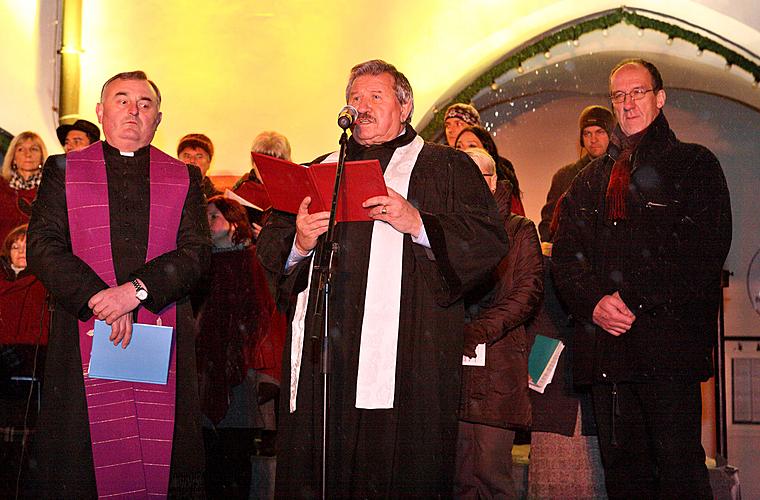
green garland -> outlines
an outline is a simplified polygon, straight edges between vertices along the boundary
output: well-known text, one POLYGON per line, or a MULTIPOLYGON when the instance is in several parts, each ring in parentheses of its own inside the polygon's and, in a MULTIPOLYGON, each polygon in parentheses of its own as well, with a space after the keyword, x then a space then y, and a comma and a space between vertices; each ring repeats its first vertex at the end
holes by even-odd
POLYGON ((510 70, 520 67, 523 62, 539 54, 545 53, 561 43, 578 40, 581 35, 599 30, 603 30, 623 22, 641 29, 649 29, 666 34, 671 39, 681 39, 691 43, 702 51, 710 51, 723 57, 728 65, 740 67, 753 75, 756 82, 760 81, 760 66, 741 55, 717 42, 699 34, 665 22, 643 16, 625 8, 620 8, 608 14, 576 24, 553 33, 511 55, 481 75, 442 107, 434 111, 433 117, 420 135, 427 140, 433 140, 443 128, 443 114, 450 105, 459 102, 469 103, 481 89, 492 85, 498 77, 510 70))

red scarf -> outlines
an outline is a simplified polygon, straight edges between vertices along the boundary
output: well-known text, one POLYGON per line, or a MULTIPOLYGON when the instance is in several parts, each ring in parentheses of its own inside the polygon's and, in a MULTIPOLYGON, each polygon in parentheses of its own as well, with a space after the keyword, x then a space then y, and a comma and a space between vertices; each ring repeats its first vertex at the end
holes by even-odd
POLYGON ((647 129, 643 130, 630 136, 625 136, 619 129, 613 136, 613 142, 620 147, 621 150, 612 168, 606 194, 607 219, 614 221, 625 220, 628 215, 627 196, 631 178, 632 162, 632 158, 642 138, 645 134, 647 129))

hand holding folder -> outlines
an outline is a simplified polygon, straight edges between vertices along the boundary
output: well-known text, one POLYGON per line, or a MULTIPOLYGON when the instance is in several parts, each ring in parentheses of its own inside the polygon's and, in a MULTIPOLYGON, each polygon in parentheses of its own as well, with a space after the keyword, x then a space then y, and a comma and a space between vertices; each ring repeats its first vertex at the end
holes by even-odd
MULTIPOLYGON (((337 166, 335 163, 314 164, 305 166, 260 154, 252 153, 253 158, 260 173, 270 199, 275 209, 296 214, 304 198, 308 196, 312 199, 309 209, 309 214, 330 210, 337 166)), ((364 201, 375 196, 387 196, 388 192, 378 160, 346 162, 338 198, 336 222, 371 221, 368 208, 361 207, 364 201)))
POLYGON ((132 324, 132 338, 130 343, 125 349, 120 345, 114 346, 109 339, 112 327, 103 321, 96 320, 95 325, 88 374, 92 378, 161 384, 166 384, 167 381, 173 331, 173 327, 136 323, 132 324))

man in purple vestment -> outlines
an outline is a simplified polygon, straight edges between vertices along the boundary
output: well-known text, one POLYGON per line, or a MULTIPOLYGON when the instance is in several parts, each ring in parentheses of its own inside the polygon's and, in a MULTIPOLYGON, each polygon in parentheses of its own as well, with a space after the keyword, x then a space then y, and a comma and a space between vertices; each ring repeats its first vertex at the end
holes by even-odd
POLYGON ((36 497, 90 498, 101 495, 116 498, 146 498, 153 496, 202 497, 203 456, 195 372, 194 335, 189 293, 209 266, 210 246, 199 168, 184 164, 149 145, 161 120, 161 93, 141 70, 115 75, 104 84, 96 112, 106 138, 81 151, 50 157, 45 166, 46 175, 33 208, 28 239, 28 265, 50 291, 55 303, 48 358, 52 367, 46 373, 38 434, 33 441, 26 480, 27 493, 36 497), (103 320, 113 328, 109 339, 120 348, 129 349, 134 321, 174 326, 168 381, 166 385, 92 379, 88 372, 93 319, 103 320))

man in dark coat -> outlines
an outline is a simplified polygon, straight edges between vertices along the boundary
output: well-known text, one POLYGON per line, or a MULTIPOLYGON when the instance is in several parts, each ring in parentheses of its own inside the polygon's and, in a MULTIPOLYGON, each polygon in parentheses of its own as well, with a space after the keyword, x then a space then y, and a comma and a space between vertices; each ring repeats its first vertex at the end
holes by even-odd
POLYGON ((546 202, 541 211, 541 221, 538 228, 542 243, 548 243, 552 241, 553 231, 551 225, 557 203, 560 198, 570 186, 572 181, 579 172, 594 159, 605 154, 609 143, 609 138, 615 124, 613 113, 603 106, 588 106, 581 113, 579 118, 580 140, 580 146, 585 153, 575 162, 562 167, 553 175, 546 202))
MULTIPOLYGON (((326 498, 448 497, 452 494, 464 318, 462 295, 486 276, 506 252, 506 237, 493 200, 477 168, 465 154, 444 146, 425 143, 409 124, 414 105, 410 82, 388 62, 374 60, 353 67, 347 89, 347 101, 359 111, 347 148, 347 160, 377 159, 383 169, 389 194, 364 201, 373 222, 350 222, 336 225, 336 237, 340 247, 334 259, 329 301, 329 332, 331 341, 326 498)), ((278 448, 276 495, 286 498, 312 498, 320 493, 322 380, 319 364, 320 325, 309 324, 313 311, 306 299, 317 287, 307 287, 313 250, 328 226, 328 212, 308 213, 309 198, 305 198, 296 217, 276 212, 259 235, 257 250, 264 266, 283 297, 299 294, 289 305, 290 322, 283 363, 283 393, 278 448)))
POLYGON ((701 440, 701 383, 712 373, 712 350, 717 333, 721 270, 731 242, 731 210, 727 186, 718 159, 704 146, 679 142, 661 110, 667 98, 658 69, 650 63, 636 58, 620 62, 610 73, 610 95, 618 122, 607 155, 590 163, 577 177, 564 197, 552 253, 556 284, 565 302, 581 325, 574 342, 574 382, 590 383, 609 498, 712 498, 701 440))
POLYGON ((510 242, 510 249, 487 281, 470 293, 466 299, 466 322, 464 332, 464 355, 475 360, 463 367, 462 389, 460 399, 455 498, 518 498, 511 475, 511 452, 516 430, 530 427, 531 415, 528 382, 528 356, 530 349, 525 326, 533 317, 540 303, 543 292, 543 268, 541 251, 535 226, 529 219, 510 213, 511 187, 507 181, 496 182, 496 166, 492 157, 483 149, 475 148, 466 151, 479 167, 493 193, 510 242))
POLYGON ((80 151, 48 158, 28 233, 28 266, 50 291, 55 303, 41 413, 31 455, 26 489, 34 497, 94 498, 99 495, 127 494, 132 498, 147 498, 149 494, 189 497, 202 493, 203 457, 195 370, 194 329, 188 294, 208 266, 210 243, 198 168, 187 166, 149 145, 161 118, 159 89, 140 71, 115 75, 104 86, 96 111, 106 139, 80 151), (94 317, 110 324, 113 344, 129 350, 134 316, 174 325, 174 347, 167 385, 97 380, 88 376, 90 322, 94 317), (99 404, 92 399, 102 396, 104 383, 112 389, 109 404, 99 404), (109 249, 100 256, 108 262, 93 260, 93 251, 104 246, 109 249), (123 407, 125 415, 112 419, 102 417, 123 407), (146 418, 145 405, 153 405, 153 417, 146 418))

